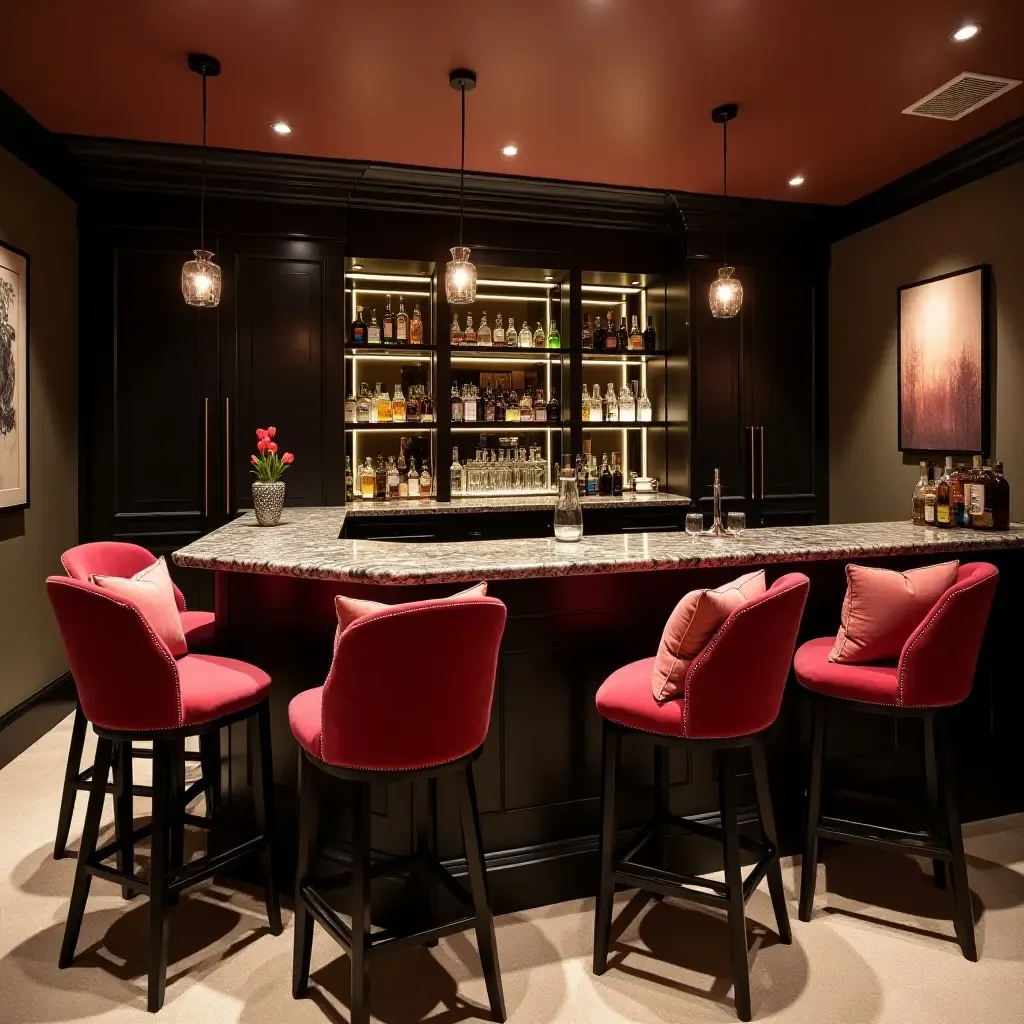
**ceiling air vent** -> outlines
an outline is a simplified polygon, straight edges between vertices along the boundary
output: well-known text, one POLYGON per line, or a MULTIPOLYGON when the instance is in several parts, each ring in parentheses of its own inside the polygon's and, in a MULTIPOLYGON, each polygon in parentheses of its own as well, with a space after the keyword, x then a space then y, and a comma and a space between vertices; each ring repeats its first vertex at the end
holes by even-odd
POLYGON ((1021 81, 976 73, 962 73, 902 111, 902 113, 951 121, 957 120, 1019 85, 1021 81))

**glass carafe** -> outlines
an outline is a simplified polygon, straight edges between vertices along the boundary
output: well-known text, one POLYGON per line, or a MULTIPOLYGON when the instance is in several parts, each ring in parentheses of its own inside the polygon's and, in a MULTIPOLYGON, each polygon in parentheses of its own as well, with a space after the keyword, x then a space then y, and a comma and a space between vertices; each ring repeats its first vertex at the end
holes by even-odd
POLYGON ((557 542, 577 542, 581 540, 583 532, 582 512, 574 473, 568 462, 568 456, 564 456, 563 466, 559 476, 559 490, 554 517, 554 535, 557 542))

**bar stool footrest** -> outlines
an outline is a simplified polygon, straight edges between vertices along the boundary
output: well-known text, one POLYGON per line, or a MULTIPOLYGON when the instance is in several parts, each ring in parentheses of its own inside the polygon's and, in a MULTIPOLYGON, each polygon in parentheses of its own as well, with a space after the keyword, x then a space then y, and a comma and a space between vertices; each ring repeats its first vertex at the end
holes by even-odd
POLYGON ((953 858, 951 850, 929 833, 915 832, 833 817, 822 816, 815 833, 819 839, 850 843, 888 850, 894 850, 942 861, 951 862, 953 858))

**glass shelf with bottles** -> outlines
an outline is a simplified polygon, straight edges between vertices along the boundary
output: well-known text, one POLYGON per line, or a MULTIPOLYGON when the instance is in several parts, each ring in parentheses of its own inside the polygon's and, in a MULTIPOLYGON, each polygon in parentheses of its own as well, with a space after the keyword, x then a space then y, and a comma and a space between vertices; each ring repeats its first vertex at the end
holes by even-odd
POLYGON ((536 376, 518 372, 500 377, 495 388, 493 376, 488 376, 484 388, 476 383, 453 383, 450 399, 450 421, 453 431, 467 424, 490 425, 499 430, 510 424, 527 429, 559 429, 562 424, 562 408, 555 389, 549 382, 547 391, 536 376))
MULTIPOLYGON (((657 355, 657 334, 652 315, 646 315, 646 327, 641 326, 641 314, 631 313, 631 324, 627 329, 627 314, 623 311, 620 315, 618 328, 615 324, 613 309, 607 309, 603 315, 595 311, 592 320, 590 312, 584 310, 581 346, 584 359, 602 361, 610 358, 631 357, 642 363, 644 357, 657 355)), ((602 304, 597 300, 584 300, 588 304, 602 304)), ((628 307, 622 302, 623 310, 628 307)))
POLYGON ((581 403, 581 415, 584 428, 642 428, 661 425, 659 421, 654 421, 652 405, 645 385, 634 379, 627 384, 624 373, 621 385, 617 390, 613 382, 609 382, 603 395, 599 384, 594 383, 590 392, 584 382, 581 403))
MULTIPOLYGON (((435 481, 432 471, 432 441, 426 437, 400 436, 396 455, 393 448, 385 455, 380 444, 374 444, 370 454, 362 455, 358 447, 359 439, 353 435, 351 439, 352 452, 346 456, 345 475, 346 501, 401 501, 435 497, 436 490, 435 481)), ((389 447, 394 442, 385 442, 389 447)))
POLYGON ((408 394, 399 380, 391 393, 378 381, 371 392, 368 384, 360 383, 358 396, 353 394, 351 388, 345 402, 344 419, 347 429, 386 429, 419 428, 422 432, 434 429, 437 422, 434 401, 428 386, 423 384, 408 384, 408 394))
POLYGON ((554 495, 557 490, 552 484, 552 446, 550 437, 545 445, 536 444, 524 445, 518 436, 501 437, 495 440, 481 433, 474 450, 463 460, 459 446, 454 447, 450 469, 450 491, 453 501, 463 497, 540 496, 554 495))
POLYGON ((522 320, 517 331, 514 316, 509 315, 506 323, 501 313, 496 314, 493 326, 489 324, 486 311, 482 311, 477 323, 472 312, 466 312, 461 322, 459 312, 455 312, 449 331, 449 338, 452 349, 458 349, 462 352, 474 352, 492 355, 498 352, 513 355, 560 352, 563 346, 556 318, 551 312, 547 302, 546 327, 539 318, 531 330, 527 319, 522 320))

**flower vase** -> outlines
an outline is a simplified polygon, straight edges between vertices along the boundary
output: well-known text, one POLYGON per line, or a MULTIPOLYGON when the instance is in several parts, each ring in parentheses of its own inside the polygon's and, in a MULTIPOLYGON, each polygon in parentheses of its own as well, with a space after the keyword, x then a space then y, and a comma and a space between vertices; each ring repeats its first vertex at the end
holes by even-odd
POLYGON ((285 493, 285 483, 280 481, 269 483, 254 481, 252 485, 253 506, 258 524, 264 527, 275 526, 279 524, 283 508, 285 493))

